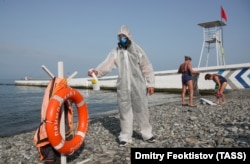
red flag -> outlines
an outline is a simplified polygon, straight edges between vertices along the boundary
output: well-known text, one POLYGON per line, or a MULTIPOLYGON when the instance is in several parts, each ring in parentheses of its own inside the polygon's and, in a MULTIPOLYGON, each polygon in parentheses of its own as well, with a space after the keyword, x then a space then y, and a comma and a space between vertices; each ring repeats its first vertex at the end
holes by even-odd
POLYGON ((221 18, 225 20, 226 21, 227 21, 227 17, 226 13, 221 5, 221 18))

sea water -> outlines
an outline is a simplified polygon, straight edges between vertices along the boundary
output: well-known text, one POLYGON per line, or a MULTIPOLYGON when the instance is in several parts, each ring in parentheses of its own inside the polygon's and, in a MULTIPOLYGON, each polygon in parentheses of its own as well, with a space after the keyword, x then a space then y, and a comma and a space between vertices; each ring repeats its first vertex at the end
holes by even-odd
MULTIPOLYGON (((27 86, 18 86, 14 85, 14 81, 6 80, 0 80, 0 137, 7 136, 20 133, 29 131, 34 130, 39 126, 41 119, 41 107, 43 99, 44 92, 46 88, 45 87, 27 86)), ((118 112, 117 95, 115 91, 105 90, 99 90, 97 91, 89 89, 77 89, 82 95, 87 103, 89 115, 90 118, 99 115, 110 113, 114 113, 118 112)), ((164 92, 157 92, 149 97, 149 106, 161 104, 169 102, 176 101, 180 98, 179 94, 171 94, 164 92)))

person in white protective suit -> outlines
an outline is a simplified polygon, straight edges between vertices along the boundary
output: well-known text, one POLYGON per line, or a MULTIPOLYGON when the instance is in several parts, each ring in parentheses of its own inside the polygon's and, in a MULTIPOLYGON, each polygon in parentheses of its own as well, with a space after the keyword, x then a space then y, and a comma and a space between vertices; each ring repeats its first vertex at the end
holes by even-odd
POLYGON ((155 80, 153 68, 144 51, 140 46, 133 41, 131 33, 127 26, 122 25, 118 34, 118 47, 114 48, 108 55, 106 59, 95 69, 90 69, 87 74, 91 77, 93 72, 97 77, 101 77, 105 75, 110 72, 114 68, 118 68, 117 91, 117 97, 119 109, 120 117, 120 123, 121 131, 119 136, 120 146, 126 146, 127 144, 132 142, 133 122, 134 118, 136 120, 139 126, 142 137, 144 141, 151 142, 155 142, 155 138, 152 133, 152 127, 149 121, 148 100, 147 95, 152 95, 154 92, 154 86, 155 80))

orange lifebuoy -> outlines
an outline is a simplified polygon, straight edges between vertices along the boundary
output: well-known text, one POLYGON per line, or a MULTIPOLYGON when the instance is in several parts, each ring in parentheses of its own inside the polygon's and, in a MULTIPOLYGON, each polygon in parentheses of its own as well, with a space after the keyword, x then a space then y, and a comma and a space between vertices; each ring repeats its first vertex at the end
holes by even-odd
POLYGON ((83 142, 86 134, 87 133, 88 123, 88 110, 86 102, 84 100, 83 96, 76 90, 69 87, 66 87, 61 89, 52 96, 49 102, 46 115, 46 129, 49 141, 54 148, 59 152, 66 155, 71 154, 77 150, 79 149, 83 142), (69 100, 71 101, 76 105, 78 113, 78 122, 77 131, 72 139, 68 141, 64 140, 60 132, 60 113, 61 107, 64 101, 67 101, 65 100, 69 100))

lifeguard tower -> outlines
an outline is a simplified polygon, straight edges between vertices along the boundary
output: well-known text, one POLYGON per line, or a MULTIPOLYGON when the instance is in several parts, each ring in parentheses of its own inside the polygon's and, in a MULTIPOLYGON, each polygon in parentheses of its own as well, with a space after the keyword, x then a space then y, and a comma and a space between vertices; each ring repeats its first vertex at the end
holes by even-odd
POLYGON ((223 38, 222 27, 226 25, 223 21, 218 21, 220 20, 208 22, 202 23, 197 24, 203 28, 203 43, 202 47, 199 61, 198 68, 201 66, 202 59, 205 49, 207 49, 206 63, 206 67, 208 66, 208 62, 210 55, 211 50, 213 49, 216 54, 217 67, 218 66, 226 65, 225 64, 224 53, 223 42, 223 38))

